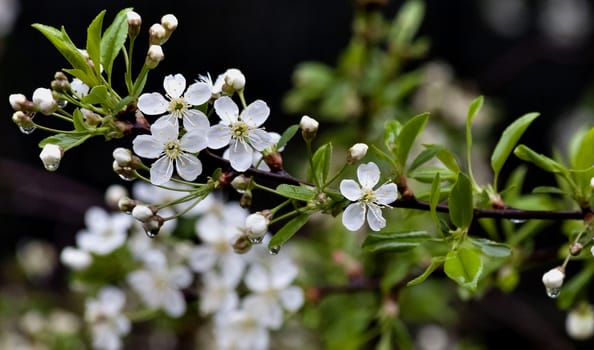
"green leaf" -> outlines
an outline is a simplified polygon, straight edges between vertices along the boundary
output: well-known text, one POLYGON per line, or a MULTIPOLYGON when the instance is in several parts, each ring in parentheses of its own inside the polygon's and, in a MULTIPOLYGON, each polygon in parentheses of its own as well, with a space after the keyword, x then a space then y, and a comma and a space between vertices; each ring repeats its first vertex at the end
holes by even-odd
POLYGON ((441 265, 446 259, 446 257, 442 256, 436 256, 438 257, 433 257, 430 264, 421 275, 418 276, 407 283, 408 287, 417 285, 421 283, 427 279, 437 268, 441 266, 441 265))
POLYGON ((556 187, 550 186, 537 186, 539 187, 535 187, 532 191, 532 193, 537 194, 551 194, 566 195, 567 193, 556 187))
POLYGON ((594 275, 594 264, 586 264, 579 272, 563 285, 562 290, 558 298, 558 305, 563 309, 567 309, 573 306, 578 299, 581 293, 587 291, 587 288, 594 275))
POLYGON ((319 148, 313 155, 313 173, 312 177, 314 177, 318 179, 319 184, 325 184, 330 169, 330 165, 332 157, 332 143, 327 143, 319 148))
POLYGON ((425 7, 423 1, 411 0, 403 4, 389 29, 389 37, 392 44, 397 48, 404 48, 408 46, 417 32, 423 19, 425 7))
POLYGON ((407 175, 411 178, 423 183, 432 183, 435 176, 438 172, 442 181, 455 181, 457 177, 455 173, 448 169, 431 167, 433 168, 418 169, 407 175))
POLYGON ((518 146, 514 149, 514 153, 517 157, 521 159, 532 163, 542 169, 549 172, 561 174, 567 177, 568 175, 568 170, 563 166, 549 157, 539 154, 532 150, 528 147, 522 144, 518 146))
POLYGON ((126 8, 119 12, 112 23, 105 31, 101 40, 101 62, 108 77, 111 77, 113 63, 115 59, 124 45, 128 34, 128 29, 127 14, 132 8, 126 8))
POLYGON ((454 173, 458 173, 460 170, 460 168, 456 159, 453 153, 448 149, 442 146, 440 151, 437 155, 437 158, 450 170, 454 173))
POLYGON ((82 102, 86 104, 93 104, 91 105, 99 104, 103 104, 107 101, 108 95, 108 90, 107 86, 103 85, 96 85, 98 86, 93 87, 87 95, 82 98, 82 102))
POLYGON ((287 222, 271 239, 268 245, 271 249, 275 249, 280 247, 287 241, 303 226, 307 223, 311 214, 302 214, 287 222))
POLYGON ((396 120, 392 120, 385 122, 384 129, 384 142, 386 146, 389 150, 393 150, 397 144, 397 138, 401 131, 402 124, 396 120))
POLYGON ((44 139, 39 142, 39 147, 41 148, 47 144, 54 144, 59 146, 65 151, 75 147, 81 144, 93 135, 86 133, 81 133, 79 134, 56 134, 51 136, 44 139))
POLYGON ((423 164, 427 162, 433 158, 439 153, 443 146, 433 145, 423 145, 426 147, 412 162, 408 168, 406 172, 411 172, 413 171, 423 164))
POLYGON ((96 75, 100 75, 101 55, 101 35, 103 20, 106 10, 103 10, 98 14, 88 27, 87 32, 87 38, 86 49, 89 56, 94 65, 96 75))
POLYGON ((93 75, 92 71, 89 73, 79 69, 63 69, 63 71, 79 79, 89 86, 89 87, 93 86, 97 84, 96 79, 93 75))
POLYGON ((286 184, 280 184, 276 189, 277 192, 288 198, 304 201, 307 201, 313 199, 317 193, 312 189, 305 186, 297 186, 286 184))
POLYGON ((378 158, 385 161, 390 164, 390 165, 395 166, 394 160, 387 153, 380 149, 376 146, 372 144, 371 145, 371 149, 378 158))
POLYGON ((449 210, 449 215, 452 222, 456 227, 464 229, 469 227, 472 221, 473 215, 473 199, 472 186, 468 177, 465 173, 459 172, 457 180, 450 192, 448 200, 449 210))
POLYGON ((495 178, 496 180, 505 162, 513 150, 520 138, 528 127, 539 115, 539 113, 528 113, 516 120, 505 129, 495 148, 491 157, 491 166, 495 174, 495 178))
POLYGON ((294 136, 299 129, 299 125, 295 124, 288 127, 283 133, 277 144, 277 149, 282 149, 294 136))
POLYGON ((440 193, 441 191, 440 186, 441 182, 439 173, 436 173, 432 183, 429 202, 430 206, 430 213, 438 230, 440 226, 439 218, 436 210, 440 197, 440 193))
POLYGON ((483 238, 469 238, 470 242, 477 247, 481 249, 482 253, 487 256, 495 258, 504 258, 510 256, 512 252, 511 248, 508 245, 493 241, 483 238))
POLYGON ((461 248, 454 251, 450 251, 447 255, 444 264, 444 271, 447 276, 459 284, 459 285, 472 291, 476 290, 478 281, 483 269, 483 263, 480 255, 473 249, 461 248))
POLYGON ((82 113, 79 108, 78 108, 74 110, 73 115, 73 123, 76 131, 84 132, 88 130, 88 125, 84 122, 84 118, 82 113))
POLYGON ((413 117, 403 125, 396 139, 396 143, 392 151, 396 158, 397 163, 401 165, 403 170, 405 168, 406 162, 411 148, 415 140, 424 128, 429 118, 429 113, 424 113, 413 117))
POLYGON ((411 232, 374 233, 369 234, 365 239, 362 245, 363 250, 370 253, 382 252, 386 251, 393 252, 405 252, 413 249, 420 245, 423 242, 431 238, 431 236, 425 231, 413 231, 411 232))
POLYGON ((475 117, 479 112, 482 107, 483 103, 483 96, 479 96, 474 100, 471 103, 469 107, 466 122, 466 158, 468 170, 471 179, 473 179, 472 172, 471 156, 472 142, 473 144, 472 137, 472 122, 475 117))
POLYGON ((583 170, 588 169, 594 165, 594 128, 592 128, 585 133, 577 140, 578 144, 574 151, 571 158, 572 160, 572 168, 578 170, 583 170))

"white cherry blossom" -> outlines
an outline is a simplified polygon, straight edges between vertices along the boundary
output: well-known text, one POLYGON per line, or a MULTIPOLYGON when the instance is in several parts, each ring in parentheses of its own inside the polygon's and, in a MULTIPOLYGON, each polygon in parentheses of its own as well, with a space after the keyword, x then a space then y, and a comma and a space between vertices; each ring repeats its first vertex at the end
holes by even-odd
POLYGON ((382 215, 381 208, 387 206, 397 199, 397 186, 393 183, 388 183, 381 185, 375 192, 373 188, 378 182, 380 178, 380 171, 377 165, 372 162, 359 165, 357 171, 358 183, 351 179, 342 180, 340 184, 340 190, 341 194, 354 203, 350 204, 343 213, 342 221, 344 226, 351 231, 355 231, 361 228, 366 218, 370 228, 374 231, 378 231, 386 226, 386 222, 382 215))
POLYGON ((268 117, 270 110, 266 103, 261 100, 254 101, 243 110, 240 115, 238 107, 229 96, 224 96, 214 101, 214 107, 217 114, 221 119, 220 123, 211 127, 208 133, 208 147, 214 149, 219 149, 229 145, 229 158, 232 168, 238 171, 245 171, 252 165, 254 149, 259 152, 274 144, 270 134, 260 127, 265 122, 268 117))
POLYGON ((125 295, 123 291, 115 287, 108 286, 101 289, 96 299, 87 299, 85 306, 85 319, 90 324, 93 346, 94 349, 110 350, 117 350, 122 348, 121 336, 128 334, 131 327, 130 321, 122 314, 122 310, 125 304, 125 295))
POLYGON ((206 147, 206 139, 202 130, 197 129, 187 132, 178 140, 179 131, 178 127, 168 121, 155 122, 151 127, 151 135, 139 135, 133 141, 133 149, 136 154, 142 157, 151 159, 158 158, 151 166, 150 171, 150 180, 155 185, 162 185, 169 181, 173 173, 174 163, 179 176, 188 181, 193 181, 202 171, 202 164, 196 155, 192 154, 198 152, 206 147))
POLYGON ((192 106, 198 106, 207 102, 211 96, 211 91, 209 85, 201 81, 196 82, 190 85, 184 93, 186 86, 186 79, 180 74, 166 76, 164 80, 164 87, 168 100, 160 93, 145 93, 140 96, 138 100, 138 109, 145 114, 150 115, 159 115, 167 113, 157 121, 167 120, 178 128, 178 119, 182 119, 183 123, 183 127, 187 130, 198 129, 206 130, 209 126, 208 120, 205 114, 198 110, 192 108, 192 106))
POLYGON ((257 305, 248 303, 239 308, 220 314, 215 320, 215 325, 214 332, 218 350, 265 350, 269 349, 270 337, 268 329, 259 320, 260 310, 257 309, 257 305))
POLYGON ((85 214, 86 229, 79 231, 76 236, 76 241, 79 248, 85 251, 101 255, 105 255, 110 253, 124 244, 127 237, 127 231, 130 227, 132 223, 132 218, 124 213, 114 213, 110 214, 100 207, 90 207, 85 214))

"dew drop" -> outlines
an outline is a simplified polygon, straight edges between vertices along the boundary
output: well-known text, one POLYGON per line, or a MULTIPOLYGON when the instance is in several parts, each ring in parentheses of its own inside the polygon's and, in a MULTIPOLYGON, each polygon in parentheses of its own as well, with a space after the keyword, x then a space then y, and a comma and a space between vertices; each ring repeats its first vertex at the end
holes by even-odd
POLYGON ((560 294, 561 289, 560 287, 556 287, 554 288, 546 288, 546 292, 548 297, 553 298, 557 298, 560 294))
POLYGON ((57 170, 59 166, 59 162, 54 162, 56 163, 44 163, 44 167, 49 171, 55 171, 57 170))
POLYGON ((276 255, 278 254, 280 250, 280 246, 273 246, 269 248, 269 253, 272 255, 276 255))
POLYGON ((526 220, 524 219, 510 219, 510 223, 511 222, 515 224, 520 224, 526 222, 526 220))
POLYGON ((24 134, 28 135, 35 131, 35 126, 30 126, 22 127, 24 126, 19 126, 19 130, 24 134))
POLYGON ((253 244, 260 244, 263 240, 264 237, 262 236, 258 237, 248 237, 249 241, 253 244))
POLYGON ((145 230, 146 235, 150 238, 155 238, 158 234, 159 233, 159 229, 147 229, 149 230, 145 230))
POLYGON ((57 106, 60 108, 64 108, 67 106, 68 102, 65 100, 60 100, 57 102, 57 106))

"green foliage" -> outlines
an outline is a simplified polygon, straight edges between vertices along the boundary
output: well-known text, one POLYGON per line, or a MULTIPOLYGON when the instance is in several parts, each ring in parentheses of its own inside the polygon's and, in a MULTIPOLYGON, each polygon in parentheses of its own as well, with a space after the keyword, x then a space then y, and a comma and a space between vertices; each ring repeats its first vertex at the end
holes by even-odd
POLYGON ((448 199, 450 219, 455 226, 462 229, 467 229, 470 225, 472 221, 474 205, 473 204, 473 197, 472 186, 469 178, 463 173, 459 173, 456 182, 450 191, 448 199))
POLYGON ((332 159, 332 143, 327 143, 319 148, 314 154, 312 158, 312 163, 313 167, 310 171, 309 179, 315 179, 317 184, 325 184, 328 177, 329 172, 332 159))
POLYGON ((386 251, 393 252, 405 252, 413 249, 419 246, 423 242, 431 238, 431 237, 426 231, 413 231, 411 232, 392 232, 370 233, 365 239, 362 245, 363 250, 367 252, 373 253, 386 251))
POLYGON ((127 14, 132 8, 126 8, 119 12, 112 23, 105 31, 101 39, 100 47, 101 53, 101 62, 104 68, 108 78, 108 81, 111 81, 112 70, 114 61, 124 46, 128 32, 127 14))
POLYGON ((476 290, 481 273, 483 270, 483 262, 480 254, 478 254, 476 250, 467 248, 461 248, 459 249, 450 251, 445 258, 444 267, 444 271, 447 276, 459 284, 459 285, 472 291, 476 290))
POLYGON ((311 214, 300 214, 286 223, 281 229, 274 234, 269 243, 269 248, 276 249, 280 247, 287 241, 302 227, 307 223, 311 214))

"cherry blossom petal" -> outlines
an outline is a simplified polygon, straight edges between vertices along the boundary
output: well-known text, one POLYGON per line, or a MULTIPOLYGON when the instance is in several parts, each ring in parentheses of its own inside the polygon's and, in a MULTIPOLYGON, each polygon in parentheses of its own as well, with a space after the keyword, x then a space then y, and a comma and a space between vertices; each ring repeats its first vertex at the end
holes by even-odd
POLYGON ((171 285, 177 288, 184 288, 189 286, 192 282, 193 277, 192 274, 188 268, 184 266, 174 266, 169 273, 171 280, 171 285))
POLYGON ((279 298, 282 305, 287 311, 293 312, 298 310, 304 303, 304 294, 302 289, 296 286, 291 286, 279 292, 279 298))
POLYGON ((188 152, 192 153, 196 153, 203 149, 207 147, 207 141, 206 136, 204 132, 200 130, 195 130, 188 132, 181 138, 179 142, 181 149, 188 152))
POLYGON ((274 300, 270 300, 270 298, 262 295, 249 295, 244 298, 243 305, 246 310, 250 310, 250 314, 255 318, 263 325, 271 329, 278 329, 282 326, 283 316, 283 311, 279 304, 274 300))
POLYGON ((225 231, 225 227, 224 227, 222 222, 218 216, 209 212, 208 214, 204 215, 201 219, 196 221, 195 230, 199 238, 206 243, 215 245, 217 243, 221 240, 222 235, 221 233, 225 231))
POLYGON ((397 185, 393 183, 387 183, 379 187, 375 192, 375 201, 379 204, 384 205, 388 205, 396 200, 398 195, 397 185))
POLYGON ((162 185, 169 181, 173 173, 173 163, 171 159, 167 156, 163 156, 153 163, 150 169, 150 180, 152 184, 157 185, 162 185))
POLYGON ((251 147, 245 143, 235 140, 231 140, 229 151, 229 158, 232 168, 238 171, 242 172, 248 169, 251 165, 252 161, 253 151, 251 147))
POLYGON ((158 140, 164 145, 170 142, 176 141, 178 137, 179 133, 178 127, 171 123, 163 121, 164 122, 154 123, 151 127, 151 132, 152 136, 158 140))
POLYGON ((189 103, 195 106, 201 105, 208 101, 211 97, 211 89, 207 83, 201 82, 197 82, 190 85, 184 95, 184 99, 189 103))
POLYGON ((178 117, 172 114, 165 114, 157 119, 153 124, 154 125, 160 124, 163 123, 168 123, 174 125, 175 128, 179 128, 179 126, 178 117))
POLYGON ((366 207, 364 203, 356 202, 358 203, 353 203, 349 205, 343 213, 342 220, 343 225, 350 231, 356 231, 361 228, 365 220, 366 207))
POLYGON ((386 221, 383 217, 380 207, 372 203, 368 205, 367 220, 370 228, 374 231, 379 231, 386 226, 386 221))
POLYGON ((219 149, 229 144, 232 136, 232 131, 230 127, 224 124, 218 124, 211 127, 210 128, 207 133, 208 147, 212 149, 219 149))
POLYGON ((163 143, 162 143, 152 136, 150 135, 138 135, 133 141, 133 149, 136 154, 141 157, 146 158, 152 159, 157 158, 163 153, 164 147, 163 143))
POLYGON ((87 228, 91 229, 96 228, 102 227, 101 228, 105 227, 109 219, 109 216, 105 210, 99 207, 91 207, 85 212, 84 219, 87 228), (98 223, 101 226, 96 227, 98 223))
POLYGON ((298 272, 298 269, 296 265, 292 263, 289 259, 285 259, 278 262, 271 266, 269 272, 270 278, 270 282, 271 287, 278 290, 283 289, 289 286, 294 280, 297 276, 298 272))
POLYGON ((177 74, 175 75, 169 75, 165 77, 163 85, 167 95, 173 99, 178 98, 182 95, 186 86, 186 81, 182 74, 177 74))
POLYGON ((357 201, 362 198, 363 193, 358 183, 351 179, 343 179, 340 184, 340 191, 342 195, 351 201, 357 201))
POLYGON ((184 180, 191 181, 195 180, 202 172, 202 165, 200 161, 196 156, 186 153, 182 153, 176 158, 175 162, 178 175, 184 179, 184 180))
POLYGON ((250 267, 244 278, 244 282, 249 290, 253 292, 259 293, 263 293, 270 288, 269 276, 265 268, 261 265, 255 264, 250 267))
POLYGON ((163 309, 168 315, 175 318, 180 316, 184 314, 186 310, 186 303, 184 298, 181 292, 176 290, 170 289, 166 291, 166 295, 162 296, 161 300, 163 309))
POLYGON ((183 124, 184 128, 188 131, 195 130, 201 130, 205 132, 210 128, 210 124, 206 115, 202 112, 194 109, 190 109, 185 112, 183 118, 183 124))
POLYGON ((359 182, 364 189, 371 189, 378 183, 380 176, 380 171, 377 165, 372 162, 365 164, 360 164, 357 170, 357 175, 359 182))
POLYGON ((274 143, 272 138, 269 133, 262 129, 254 129, 249 131, 248 138, 250 143, 256 150, 261 151, 273 145, 274 143))
POLYGON ((249 105, 241 112, 240 119, 250 126, 255 128, 258 127, 264 123, 268 117, 270 112, 270 109, 264 101, 260 100, 256 100, 249 105))
POLYGON ((137 106, 140 111, 145 114, 150 115, 158 115, 162 114, 166 112, 169 106, 169 102, 159 93, 145 93, 140 96, 138 100, 137 106))
POLYGON ((214 247, 206 246, 197 246, 192 252, 188 260, 188 264, 194 271, 199 272, 205 272, 211 270, 215 264, 217 256, 217 252, 216 252, 214 247))
POLYGON ((214 108, 218 116, 220 117, 224 124, 230 125, 231 124, 238 121, 239 110, 237 105, 233 101, 230 97, 224 96, 214 101, 214 108))

